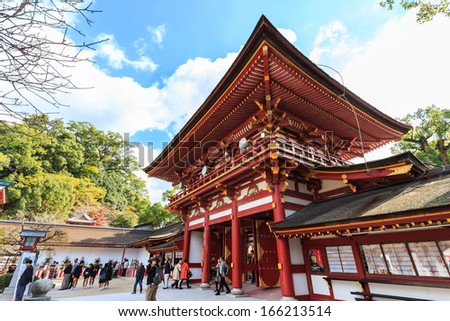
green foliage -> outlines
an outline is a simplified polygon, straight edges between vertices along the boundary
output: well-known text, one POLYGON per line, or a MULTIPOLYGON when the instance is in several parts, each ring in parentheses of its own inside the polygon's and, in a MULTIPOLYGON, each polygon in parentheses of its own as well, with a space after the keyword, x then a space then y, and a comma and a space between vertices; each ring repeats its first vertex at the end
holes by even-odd
POLYGON ((64 222, 71 212, 89 209, 95 209, 93 214, 103 213, 100 222, 104 218, 113 226, 129 227, 138 222, 140 216, 146 215, 151 204, 148 198, 144 181, 135 175, 135 171, 140 169, 137 162, 131 155, 126 155, 123 151, 128 145, 118 133, 101 131, 88 122, 69 122, 66 126, 62 120, 50 120, 45 116, 31 116, 24 124, 8 125, 0 123, 0 178, 17 183, 7 191, 10 202, 3 207, 2 217, 17 219, 59 222, 64 222))
POLYGON ((166 202, 170 201, 170 198, 174 196, 181 188, 181 184, 180 184, 173 186, 173 188, 169 190, 166 190, 162 195, 162 199, 165 203, 166 202))
MULTIPOLYGON (((442 14, 445 16, 450 17, 450 0, 430 1, 415 1, 401 0, 399 5, 406 10, 409 10, 414 8, 418 8, 417 16, 417 22, 422 23, 430 21, 438 14, 442 14)), ((381 1, 380 6, 388 8, 388 10, 392 10, 396 1, 394 0, 389 0, 385 1, 381 1)))
POLYGON ((0 276, 0 290, 2 290, 8 287, 13 276, 13 273, 6 273, 0 276))
POLYGON ((126 228, 130 228, 136 225, 138 221, 138 217, 136 213, 130 209, 127 209, 123 211, 114 211, 109 214, 107 218, 108 219, 110 223, 109 225, 115 227, 126 228))
POLYGON ((173 213, 171 213, 164 208, 160 202, 152 203, 147 209, 139 218, 139 224, 148 223, 153 224, 155 228, 161 227, 180 221, 180 217, 173 213))
POLYGON ((433 105, 424 109, 420 108, 414 114, 409 114, 399 121, 409 124, 414 127, 410 132, 406 134, 400 142, 395 144, 392 150, 394 154, 407 151, 411 151, 421 160, 426 164, 432 167, 446 165, 450 165, 450 109, 441 109, 433 105))

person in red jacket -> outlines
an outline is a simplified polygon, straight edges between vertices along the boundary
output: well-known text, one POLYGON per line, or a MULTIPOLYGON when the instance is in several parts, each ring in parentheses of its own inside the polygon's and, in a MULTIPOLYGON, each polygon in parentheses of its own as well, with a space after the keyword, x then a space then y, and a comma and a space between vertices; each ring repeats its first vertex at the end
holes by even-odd
POLYGON ((186 258, 183 262, 181 269, 181 275, 180 280, 181 280, 179 285, 179 289, 183 289, 182 288, 183 281, 186 281, 187 288, 191 288, 191 286, 189 284, 189 276, 188 278, 189 266, 186 258))

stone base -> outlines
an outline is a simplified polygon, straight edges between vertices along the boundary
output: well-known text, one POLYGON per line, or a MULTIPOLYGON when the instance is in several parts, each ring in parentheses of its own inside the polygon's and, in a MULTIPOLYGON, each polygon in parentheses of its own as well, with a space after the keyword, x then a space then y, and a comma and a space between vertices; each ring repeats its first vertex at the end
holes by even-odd
POLYGON ((201 283, 200 285, 200 289, 205 290, 209 290, 210 288, 210 284, 208 283, 201 283))
POLYGON ((296 301, 298 300, 294 297, 287 297, 283 296, 280 300, 281 301, 296 301))
MULTIPOLYGON (((236 296, 236 297, 239 296, 244 296, 244 293, 242 289, 240 288, 233 288, 231 291, 231 295, 236 296)), ((245 296, 247 296, 246 294, 245 296)))
POLYGON ((50 301, 51 299, 51 297, 49 296, 41 296, 37 297, 25 297, 24 296, 23 301, 50 301))

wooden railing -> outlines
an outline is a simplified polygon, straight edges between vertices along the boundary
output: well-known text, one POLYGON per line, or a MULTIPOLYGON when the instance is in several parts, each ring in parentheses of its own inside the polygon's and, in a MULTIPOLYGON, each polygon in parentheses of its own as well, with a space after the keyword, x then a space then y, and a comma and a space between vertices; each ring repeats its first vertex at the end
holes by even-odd
POLYGON ((226 162, 217 167, 212 169, 204 175, 198 174, 193 178, 193 182, 173 196, 170 200, 171 203, 183 198, 203 186, 214 181, 239 167, 246 166, 250 168, 256 164, 260 163, 270 157, 270 152, 275 152, 279 153, 281 157, 295 160, 298 164, 303 164, 308 167, 312 167, 348 165, 348 163, 339 157, 334 155, 327 154, 326 151, 321 151, 314 147, 303 145, 288 139, 274 135, 271 139, 263 138, 259 138, 254 140, 251 146, 233 156, 226 162))

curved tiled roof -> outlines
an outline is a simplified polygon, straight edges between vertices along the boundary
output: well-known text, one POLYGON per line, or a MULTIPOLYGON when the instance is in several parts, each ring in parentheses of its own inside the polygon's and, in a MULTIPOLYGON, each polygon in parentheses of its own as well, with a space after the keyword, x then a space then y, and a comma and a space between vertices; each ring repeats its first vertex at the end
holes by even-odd
POLYGON ((292 230, 296 228, 318 226, 325 226, 341 222, 364 221, 379 217, 388 217, 410 215, 417 213, 443 211, 450 212, 450 166, 432 170, 413 180, 364 192, 356 193, 323 201, 312 203, 288 217, 285 221, 272 225, 273 231, 292 230))

